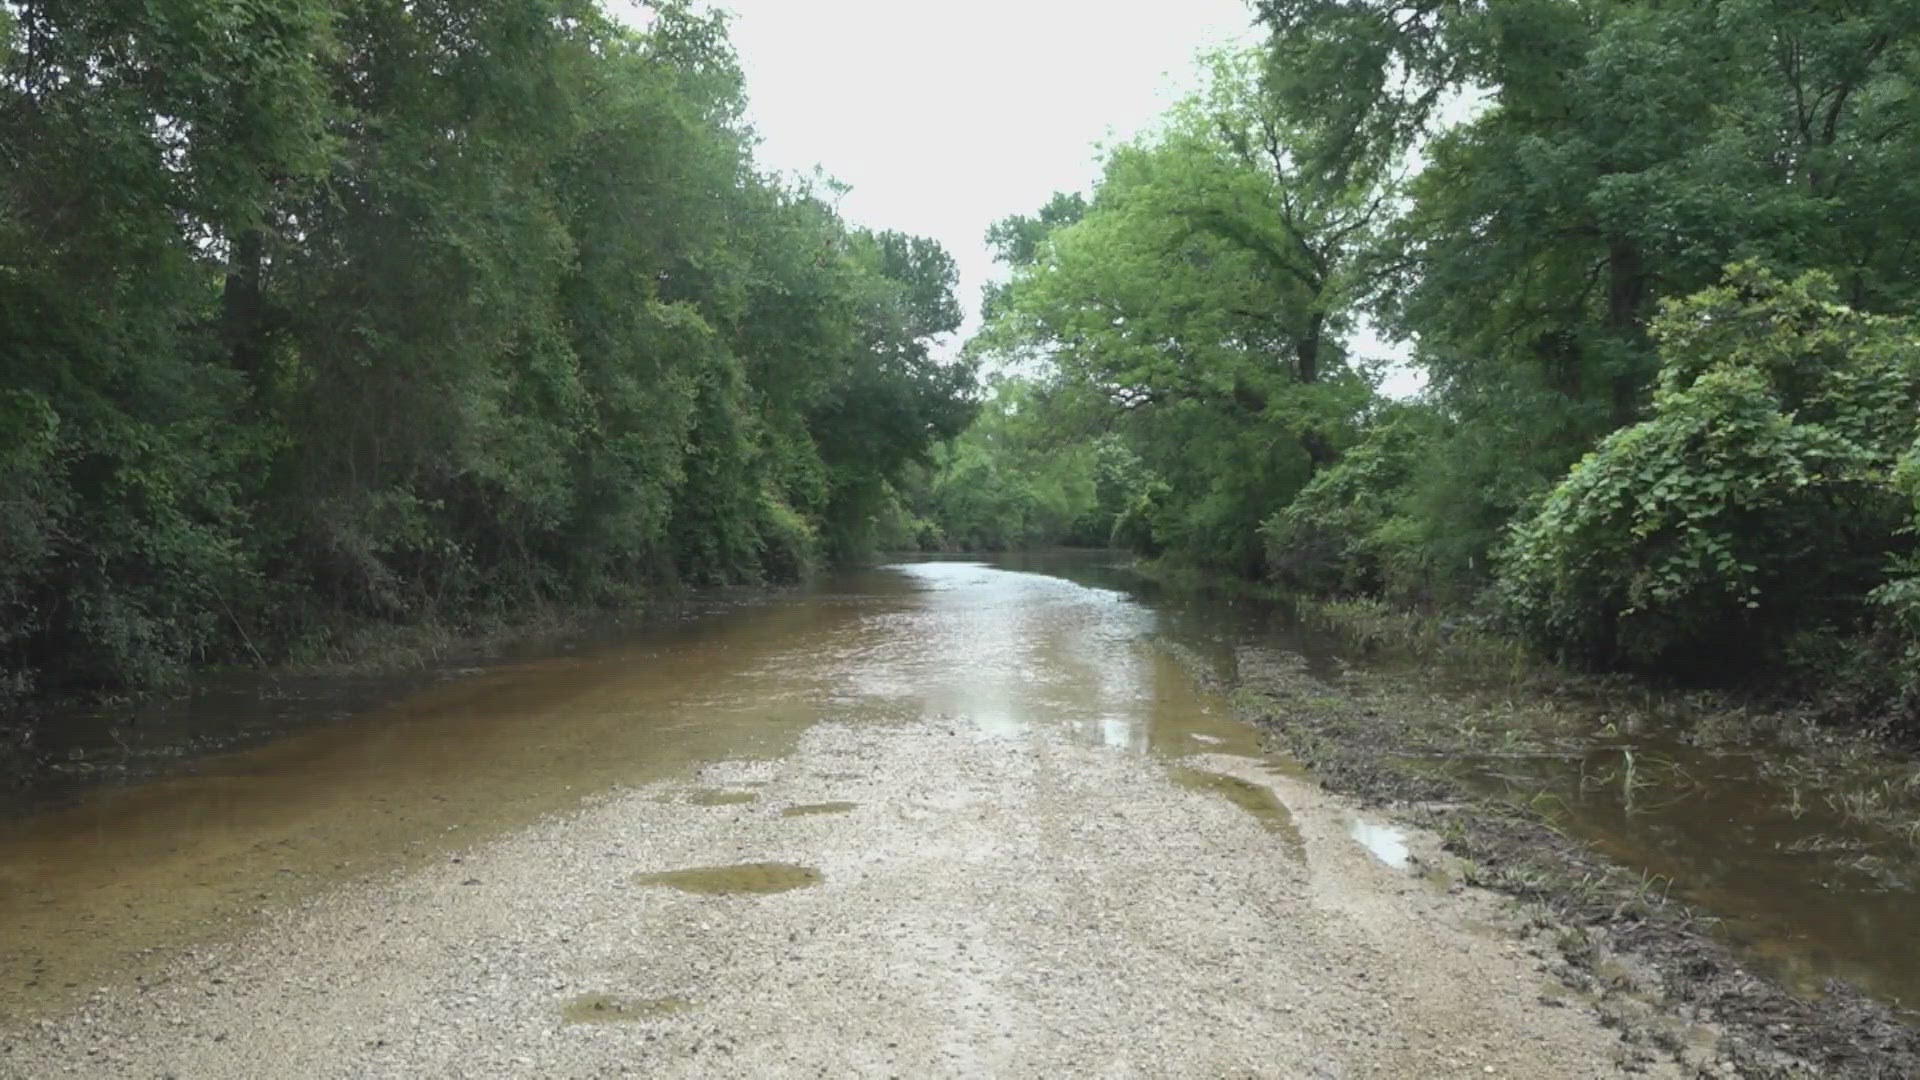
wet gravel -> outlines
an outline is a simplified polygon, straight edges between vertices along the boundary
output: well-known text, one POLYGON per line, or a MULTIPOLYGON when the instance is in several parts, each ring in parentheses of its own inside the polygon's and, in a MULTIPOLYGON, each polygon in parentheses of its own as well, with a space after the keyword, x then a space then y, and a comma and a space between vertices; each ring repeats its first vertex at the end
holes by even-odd
POLYGON ((1409 833, 1410 870, 1390 869, 1352 839, 1352 804, 1245 757, 1201 755, 1183 763, 1272 787, 1293 827, 1279 830, 1215 793, 1173 783, 1165 761, 1075 743, 1045 728, 994 736, 938 719, 888 724, 821 724, 778 761, 713 763, 692 779, 615 792, 572 814, 389 880, 341 888, 276 917, 239 942, 190 954, 146 985, 101 988, 75 1015, 0 1034, 0 1075, 21 1077, 962 1076, 1586 1077, 1712 1073, 1714 1031, 1682 1032, 1680 1059, 1629 1045, 1550 974, 1552 947, 1506 900, 1456 882, 1435 836, 1409 833), (733 866, 808 868, 754 892, 674 888, 668 871, 733 866), (852 802, 843 812, 786 815, 788 808, 852 802), (713 789, 754 793, 750 803, 696 797, 713 789))

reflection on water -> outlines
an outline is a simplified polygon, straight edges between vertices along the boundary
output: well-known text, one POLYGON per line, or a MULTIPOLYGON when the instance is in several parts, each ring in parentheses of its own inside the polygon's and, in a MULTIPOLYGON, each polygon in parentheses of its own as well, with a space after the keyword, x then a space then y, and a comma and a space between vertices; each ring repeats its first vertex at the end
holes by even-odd
POLYGON ((1349 825, 1349 835, 1382 863, 1394 869, 1407 869, 1409 862, 1409 853, 1403 833, 1391 827, 1356 816, 1349 825))
MULTIPOLYGON (((1704 908, 1748 957, 1807 993, 1838 977, 1909 1011, 1920 1005, 1920 922, 1914 914, 1920 867, 1913 837, 1872 830, 1814 793, 1800 791, 1765 768, 1769 760, 1794 753, 1790 748, 1755 746, 1703 749, 1663 734, 1657 724, 1632 737, 1619 736, 1608 718, 1622 705, 1600 698, 1574 724, 1579 733, 1565 740, 1567 701, 1510 703, 1501 713, 1518 726, 1537 716, 1545 739, 1565 741, 1550 753, 1451 763, 1481 789, 1546 811, 1558 825, 1675 896, 1704 908)), ((1375 661, 1344 647, 1332 634, 1308 632, 1280 604, 1165 597, 1150 585, 1130 584, 1124 568, 1057 554, 1024 559, 1019 565, 1127 593, 1154 607, 1163 634, 1231 673, 1235 646, 1251 642, 1296 653, 1313 676, 1333 683, 1343 662, 1364 668, 1375 661)), ((1423 683, 1442 695, 1463 692, 1455 674, 1401 667, 1390 675, 1423 683)))
POLYGON ((1533 803, 1573 834, 1592 842, 1612 859, 1649 875, 1654 886, 1722 918, 1725 933, 1767 967, 1804 991, 1817 992, 1829 978, 1842 978, 1892 1003, 1908 1007, 1920 1002, 1920 924, 1915 918, 1916 853, 1906 838, 1886 836, 1767 774, 1765 761, 1780 749, 1708 750, 1648 735, 1628 740, 1612 736, 1571 754, 1463 763, 1468 777, 1484 790, 1533 803))
POLYGON ((912 629, 868 648, 869 666, 859 675, 864 690, 873 695, 899 694, 932 713, 962 719, 984 738, 1016 736, 1041 723, 1088 744, 1169 756, 1211 751, 1259 756, 1257 732, 1233 719, 1223 701, 1197 687, 1190 673, 1155 640, 1164 623, 1154 610, 1119 592, 1034 573, 1016 573, 982 564, 943 562, 906 563, 898 569, 927 590, 927 607, 910 618, 912 629))

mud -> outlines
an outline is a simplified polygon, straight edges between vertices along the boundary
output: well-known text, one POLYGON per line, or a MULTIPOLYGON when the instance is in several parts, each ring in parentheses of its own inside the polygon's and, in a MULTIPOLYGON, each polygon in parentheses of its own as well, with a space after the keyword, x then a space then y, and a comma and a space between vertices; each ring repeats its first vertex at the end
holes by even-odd
POLYGON ((1478 722, 1485 703, 1435 692, 1425 684, 1355 667, 1333 681, 1310 676, 1302 659, 1279 648, 1241 647, 1231 686, 1238 714, 1260 725, 1334 791, 1353 795, 1446 838, 1446 851, 1463 858, 1465 881, 1507 893, 1532 906, 1540 926, 1554 938, 1555 979, 1608 1016, 1632 1043, 1675 1050, 1686 1044, 1675 1023, 1710 1022, 1723 1031, 1725 1063, 1741 1076, 1920 1076, 1920 1034, 1900 1012, 1835 979, 1815 988, 1754 964, 1718 921, 1675 895, 1671 879, 1629 871, 1552 822, 1553 802, 1504 799, 1446 764, 1502 752, 1507 729, 1478 722))

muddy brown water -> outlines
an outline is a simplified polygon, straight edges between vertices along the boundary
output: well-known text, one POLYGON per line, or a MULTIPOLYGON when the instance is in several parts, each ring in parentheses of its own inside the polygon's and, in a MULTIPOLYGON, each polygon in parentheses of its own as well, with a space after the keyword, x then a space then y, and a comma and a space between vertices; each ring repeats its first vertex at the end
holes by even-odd
MULTIPOLYGON (((846 575, 797 593, 742 602, 558 655, 512 661, 447 677, 354 712, 342 704, 366 689, 314 685, 308 713, 284 680, 264 682, 253 700, 234 686, 188 699, 161 720, 202 740, 253 739, 251 748, 183 759, 167 775, 76 790, 67 778, 31 795, 39 807, 0 818, 0 1019, 56 1013, 101 984, 151 979, 182 946, 231 938, 271 912, 333 886, 448 857, 486 839, 611 790, 681 777, 703 761, 780 756, 806 727, 823 718, 873 722, 941 715, 984 739, 1048 723, 1083 739, 1139 753, 1258 752, 1257 739, 1155 642, 1155 611, 1117 591, 968 563, 934 562, 846 575)), ((747 790, 687 788, 672 796, 692 813, 763 812, 747 790)), ((133 730, 111 742, 155 744, 151 734, 133 730)), ((101 731, 98 714, 76 719, 75 729, 101 731)))
MULTIPOLYGON (((825 718, 878 723, 936 715, 986 740, 1045 724, 1086 742, 1170 759, 1198 751, 1261 756, 1258 738, 1192 678, 1167 643, 1228 673, 1238 643, 1274 641, 1304 657, 1309 673, 1333 681, 1347 659, 1330 636, 1304 632, 1273 605, 1162 596, 1101 556, 1078 555, 922 562, 833 577, 796 594, 711 605, 696 616, 471 670, 442 671, 406 680, 233 680, 169 706, 172 712, 76 717, 68 729, 76 765, 0 818, 0 1020, 57 1013, 97 986, 151 979, 182 946, 231 939, 262 916, 331 887, 435 860, 610 791, 688 775, 707 760, 780 756, 808 725, 825 718), (142 752, 140 779, 114 783, 113 752, 142 752)), ((1808 984, 1839 975, 1891 1000, 1920 1001, 1920 940, 1912 914, 1911 862, 1878 864, 1866 878, 1839 869, 1844 854, 1808 850, 1841 826, 1806 806, 1786 822, 1751 757, 1686 761, 1686 790, 1634 789, 1634 807, 1608 803, 1606 756, 1659 747, 1598 741, 1555 759, 1478 765, 1483 781, 1560 799, 1568 826, 1711 907, 1759 960, 1808 984)), ((735 789, 677 788, 689 813, 789 813, 735 789)), ((1284 831, 1286 809, 1186 774, 1183 781, 1229 799, 1284 831)), ((661 1004, 583 1000, 576 1020, 623 1019, 661 1004)), ((805 868, 748 867, 749 886, 804 887, 805 868)), ((731 888, 744 878, 724 867, 648 868, 718 875, 679 883, 731 888)), ((793 812, 851 812, 853 804, 832 803, 793 812)))
POLYGON ((1829 979, 1840 979, 1920 1017, 1920 867, 1910 837, 1881 833, 1767 774, 1761 751, 1712 751, 1649 736, 1626 740, 1607 738, 1568 754, 1459 763, 1479 788, 1534 803, 1567 830, 1591 841, 1615 861, 1643 872, 1647 890, 1680 897, 1722 920, 1721 931, 1757 962, 1803 992, 1818 994, 1829 979))

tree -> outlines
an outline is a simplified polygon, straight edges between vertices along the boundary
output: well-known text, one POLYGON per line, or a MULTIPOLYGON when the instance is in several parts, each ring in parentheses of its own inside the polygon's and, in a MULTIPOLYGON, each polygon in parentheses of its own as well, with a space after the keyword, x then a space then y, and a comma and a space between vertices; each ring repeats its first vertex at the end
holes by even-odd
POLYGON ((0 316, 6 323, 0 438, 0 694, 51 684, 135 685, 173 677, 194 663, 325 650, 342 629, 368 620, 454 624, 540 599, 613 600, 653 588, 798 575, 825 555, 855 556, 903 470, 967 420, 971 369, 935 358, 929 341, 958 323, 952 260, 927 239, 850 229, 820 198, 757 171, 741 76, 720 16, 661 0, 640 33, 616 25, 588 0, 296 0, 136 5, 27 5, 1 19, 0 316))
POLYGON ((1229 54, 1213 57, 1210 89, 1173 112, 1164 131, 1111 152, 1101 184, 1086 207, 1059 196, 1034 218, 1009 218, 988 236, 1014 262, 1015 278, 975 348, 1001 356, 1040 354, 1063 376, 1105 398, 1116 426, 1175 496, 1132 515, 1134 533, 1204 560, 1254 571, 1262 558, 1257 524, 1335 456, 1353 415, 1370 393, 1337 346, 1355 302, 1372 286, 1363 255, 1389 196, 1384 179, 1376 175, 1332 186, 1300 172, 1291 142, 1295 130, 1259 87, 1253 58, 1229 54))
POLYGON ((1336 171, 1415 152, 1424 161, 1383 258, 1399 269, 1376 307, 1390 330, 1417 344, 1439 402, 1457 419, 1456 440, 1415 482, 1434 511, 1427 530, 1453 551, 1453 574, 1469 577, 1498 539, 1498 528, 1610 431, 1645 417, 1659 360, 1647 327, 1660 301, 1711 287, 1728 263, 1754 258, 1788 272, 1827 269, 1858 309, 1885 313, 1906 310, 1914 298, 1907 236, 1884 215, 1920 213, 1911 170, 1920 142, 1912 124, 1917 25, 1913 6, 1876 0, 1808 20, 1802 6, 1766 1, 1655 6, 1604 0, 1512 0, 1480 5, 1437 0, 1267 0, 1258 7, 1272 32, 1268 87, 1296 111, 1321 103, 1302 153, 1336 171))

